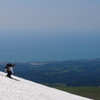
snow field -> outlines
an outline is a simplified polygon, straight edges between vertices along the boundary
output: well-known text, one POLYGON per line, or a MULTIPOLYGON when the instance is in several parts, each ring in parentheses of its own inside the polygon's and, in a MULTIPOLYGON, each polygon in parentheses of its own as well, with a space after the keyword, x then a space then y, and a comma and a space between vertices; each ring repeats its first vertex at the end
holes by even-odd
POLYGON ((0 72, 0 100, 91 100, 93 99, 89 99, 84 97, 79 96, 69 93, 59 90, 45 86, 34 82, 30 81, 14 76, 11 76, 15 79, 16 79, 18 80, 14 80, 6 77, 6 74, 2 72, 0 72))

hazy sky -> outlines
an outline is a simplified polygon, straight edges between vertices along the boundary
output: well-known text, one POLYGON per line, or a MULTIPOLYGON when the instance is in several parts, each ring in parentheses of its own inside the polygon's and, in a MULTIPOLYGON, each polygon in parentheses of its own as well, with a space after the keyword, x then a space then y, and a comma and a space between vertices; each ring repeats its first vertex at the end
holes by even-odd
POLYGON ((53 28, 55 30, 59 29, 64 30, 62 29, 69 30, 84 30, 88 29, 91 30, 92 29, 96 30, 100 28, 100 0, 0 0, 0 30, 43 30, 48 29, 52 30, 53 28))
POLYGON ((89 58, 100 57, 99 55, 100 47, 99 49, 100 38, 99 40, 100 34, 100 0, 0 0, 0 61, 20 61, 41 60, 51 60, 64 59, 85 58, 89 58))

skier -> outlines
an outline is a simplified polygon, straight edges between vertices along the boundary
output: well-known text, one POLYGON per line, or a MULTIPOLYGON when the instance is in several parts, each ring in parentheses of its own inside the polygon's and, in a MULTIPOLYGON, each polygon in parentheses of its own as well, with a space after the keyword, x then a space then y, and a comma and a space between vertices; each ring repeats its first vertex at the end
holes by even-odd
POLYGON ((14 64, 8 63, 10 64, 7 64, 5 68, 5 72, 7 72, 7 75, 6 76, 10 78, 12 78, 11 75, 14 74, 13 67, 16 65, 14 64))

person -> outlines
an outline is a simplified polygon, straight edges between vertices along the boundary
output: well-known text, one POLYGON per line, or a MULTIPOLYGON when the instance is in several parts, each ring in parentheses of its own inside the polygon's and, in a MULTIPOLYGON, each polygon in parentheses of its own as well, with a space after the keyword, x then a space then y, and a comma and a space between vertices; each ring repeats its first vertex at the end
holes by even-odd
POLYGON ((7 72, 7 75, 6 76, 10 78, 12 78, 11 75, 14 74, 13 67, 16 65, 14 64, 8 63, 10 64, 7 64, 5 68, 5 72, 7 72))

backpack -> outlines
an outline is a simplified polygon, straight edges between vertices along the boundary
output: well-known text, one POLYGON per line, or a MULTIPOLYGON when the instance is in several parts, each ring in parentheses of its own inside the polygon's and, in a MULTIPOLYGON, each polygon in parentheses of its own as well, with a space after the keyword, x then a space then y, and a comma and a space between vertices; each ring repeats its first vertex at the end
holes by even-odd
POLYGON ((5 68, 6 73, 7 71, 11 71, 10 70, 9 68, 13 65, 11 64, 7 64, 5 68))

